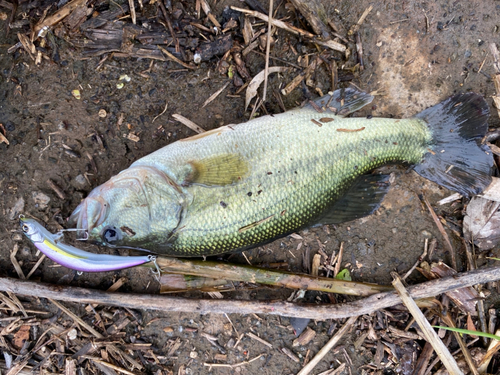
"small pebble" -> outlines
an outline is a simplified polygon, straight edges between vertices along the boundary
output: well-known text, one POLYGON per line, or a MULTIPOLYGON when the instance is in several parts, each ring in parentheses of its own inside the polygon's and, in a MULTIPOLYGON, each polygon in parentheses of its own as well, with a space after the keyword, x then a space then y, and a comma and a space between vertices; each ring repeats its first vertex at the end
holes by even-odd
POLYGON ((74 328, 70 330, 67 335, 70 340, 75 340, 77 337, 77 330, 74 328))
POLYGON ((425 230, 424 230, 420 233, 426 238, 431 239, 433 237, 431 233, 429 231, 425 230))
POLYGON ((105 109, 100 109, 98 113, 98 116, 101 118, 105 118, 107 115, 107 113, 105 109))
POLYGON ((86 183, 86 181, 85 177, 81 174, 79 174, 79 175, 75 177, 75 183, 77 186, 82 188, 85 187, 86 183))
POLYGON ((41 192, 32 192, 32 197, 34 201, 36 206, 41 210, 47 208, 50 201, 50 197, 49 197, 45 194, 41 192))
POLYGON ((14 220, 18 218, 19 214, 23 211, 25 206, 25 202, 23 198, 21 196, 16 202, 13 207, 10 211, 9 220, 14 220))

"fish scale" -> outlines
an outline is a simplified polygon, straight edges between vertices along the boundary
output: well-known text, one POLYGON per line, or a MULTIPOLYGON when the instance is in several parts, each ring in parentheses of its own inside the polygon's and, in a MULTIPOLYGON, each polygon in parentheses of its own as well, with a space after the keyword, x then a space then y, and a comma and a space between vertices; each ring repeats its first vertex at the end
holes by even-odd
POLYGON ((206 157, 206 149, 218 154, 240 150, 251 167, 250 175, 237 184, 224 187, 191 186, 185 190, 195 198, 187 210, 180 229, 171 240, 173 252, 181 254, 215 254, 264 242, 307 225, 348 189, 354 179, 370 170, 390 162, 407 162, 414 163, 420 161, 430 140, 430 133, 423 120, 371 120, 368 124, 366 119, 335 117, 334 121, 319 126, 311 119, 319 120, 326 115, 313 110, 302 110, 297 113, 261 118, 223 131, 226 138, 224 142, 219 142, 217 133, 197 139, 177 143, 178 147, 168 150, 168 157, 163 149, 142 159, 140 163, 160 165, 182 182, 183 176, 173 166, 183 166, 191 159, 206 157), (272 216, 270 220, 241 233, 241 228, 272 216), (337 129, 357 130, 364 127, 361 131, 348 132, 337 129))

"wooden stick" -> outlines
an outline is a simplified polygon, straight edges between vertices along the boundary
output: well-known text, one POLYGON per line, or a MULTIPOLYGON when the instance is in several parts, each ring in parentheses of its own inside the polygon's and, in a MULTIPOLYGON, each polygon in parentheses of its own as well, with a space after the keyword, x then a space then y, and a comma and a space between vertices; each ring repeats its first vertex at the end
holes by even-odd
POLYGON ((34 26, 34 30, 35 36, 44 26, 52 26, 63 20, 67 16, 72 13, 75 9, 86 4, 88 0, 73 0, 65 5, 52 15, 46 18, 40 23, 34 26))
POLYGON ((450 374, 459 375, 463 374, 457 363, 447 348, 443 343, 431 325, 403 285, 398 273, 392 273, 394 278, 393 285, 405 305, 415 319, 426 339, 433 347, 435 351, 450 374))
POLYGON ((131 18, 134 25, 136 24, 136 16, 134 0, 128 0, 129 4, 131 18))
POLYGON ((357 319, 357 316, 350 317, 344 325, 327 343, 306 366, 305 365, 297 375, 306 375, 310 373, 313 369, 323 358, 338 342, 344 335, 346 333, 350 330, 357 319))
POLYGON ((158 257, 156 263, 163 272, 184 275, 189 275, 214 279, 221 279, 233 281, 257 283, 295 289, 315 290, 319 291, 361 296, 367 296, 384 291, 392 290, 391 287, 365 283, 344 281, 336 279, 313 276, 302 274, 293 274, 287 272, 250 266, 233 264, 226 264, 218 262, 185 259, 165 257, 158 257))
MULTIPOLYGON (((10 278, 0 277, 0 291, 9 291, 21 295, 55 299, 78 303, 112 305, 136 309, 143 309, 158 310, 166 312, 196 312, 201 314, 214 313, 266 314, 322 320, 329 319, 337 319, 366 314, 402 303, 396 292, 385 292, 352 302, 333 305, 314 305, 300 304, 278 301, 262 301, 189 299, 159 295, 115 293, 110 293, 96 290, 74 287, 39 283, 10 278)), ((432 297, 458 288, 500 280, 500 267, 492 267, 458 274, 450 277, 425 282, 408 288, 412 298, 417 299, 432 297)))

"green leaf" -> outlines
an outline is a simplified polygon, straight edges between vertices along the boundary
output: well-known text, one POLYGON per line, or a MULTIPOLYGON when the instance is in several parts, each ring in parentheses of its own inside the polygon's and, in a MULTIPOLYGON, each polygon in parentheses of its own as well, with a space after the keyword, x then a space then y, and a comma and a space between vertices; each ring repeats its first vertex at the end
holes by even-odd
POLYGON ((344 269, 340 271, 335 278, 338 279, 348 281, 352 281, 352 279, 350 273, 348 269, 344 269))
POLYGON ((492 334, 479 331, 474 331, 465 329, 449 327, 437 326, 433 326, 434 328, 438 328, 447 330, 459 333, 472 335, 484 337, 500 341, 500 336, 499 336, 492 334))

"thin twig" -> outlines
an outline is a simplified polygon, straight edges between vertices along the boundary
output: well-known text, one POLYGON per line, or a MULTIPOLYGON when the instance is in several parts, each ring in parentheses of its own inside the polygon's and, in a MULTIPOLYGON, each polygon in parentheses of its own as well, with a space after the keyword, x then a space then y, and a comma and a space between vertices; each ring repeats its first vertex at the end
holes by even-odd
POLYGON ((165 105, 164 110, 152 120, 152 123, 159 117, 165 113, 168 107, 168 100, 165 105))
POLYGON ((365 19, 366 18, 373 8, 374 7, 370 5, 363 13, 362 15, 356 24, 349 30, 348 35, 352 35, 359 31, 360 28, 365 19))
POLYGON ((316 355, 312 360, 305 365, 297 375, 306 375, 310 373, 313 369, 324 357, 339 341, 352 327, 357 319, 357 315, 349 318, 345 324, 339 330, 327 343, 316 355))
POLYGON ((424 250, 422 254, 417 260, 413 266, 402 278, 403 281, 409 276, 424 259, 426 257, 428 249, 428 240, 426 237, 424 245, 424 250))
POLYGON ((204 363, 204 366, 208 366, 210 370, 213 367, 234 368, 240 367, 246 365, 247 365, 264 356, 264 354, 260 354, 259 356, 253 358, 253 359, 234 364, 228 364, 208 363, 204 363))
POLYGON ((44 255, 43 253, 42 255, 33 267, 26 277, 28 280, 31 277, 34 272, 35 272, 46 257, 45 253, 44 255))
POLYGON ((196 66, 192 66, 182 61, 176 57, 164 48, 159 45, 157 45, 158 49, 163 53, 169 58, 175 62, 181 65, 186 68, 194 70, 198 69, 197 68, 196 66))
POLYGON ((227 87, 230 82, 227 82, 224 86, 209 97, 204 103, 202 107, 203 108, 211 102, 227 87))
POLYGON ((455 250, 451 244, 448 235, 444 229, 443 225, 442 224, 436 214, 434 210, 425 196, 422 194, 422 198, 428 209, 438 229, 443 237, 445 241, 446 246, 447 246, 451 256, 452 266, 453 269, 457 270, 458 268, 456 258, 456 254, 455 250))

